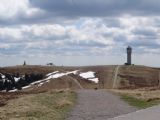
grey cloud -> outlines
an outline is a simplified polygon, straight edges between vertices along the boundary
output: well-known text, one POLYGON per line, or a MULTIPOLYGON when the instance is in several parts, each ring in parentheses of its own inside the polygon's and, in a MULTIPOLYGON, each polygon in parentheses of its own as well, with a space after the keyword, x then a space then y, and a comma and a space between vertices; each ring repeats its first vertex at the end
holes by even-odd
POLYGON ((106 44, 95 41, 89 40, 91 41, 80 41, 78 42, 68 41, 64 44, 71 46, 80 47, 84 48, 85 47, 90 48, 95 47, 99 48, 103 48, 107 46, 106 44))
POLYGON ((108 17, 103 19, 103 23, 108 27, 119 27, 117 28, 121 27, 121 23, 120 22, 117 18, 112 17, 108 17))
MULTIPOLYGON (((66 20, 70 20, 75 19, 82 17, 119 17, 119 16, 128 14, 131 15, 140 16, 159 15, 160 7, 160 1, 156 0, 106 0, 29 0, 32 8, 35 7, 35 8, 39 8, 44 11, 42 12, 39 11, 32 16, 27 16, 27 15, 20 12, 15 16, 11 19, 0 19, 0 24, 1 26, 6 25, 29 24, 33 24, 34 23, 38 24, 45 23, 56 23, 54 22, 62 23, 64 24, 66 20)), ((107 25, 110 26, 118 27, 119 25, 118 21, 113 21, 109 20, 107 25)))
POLYGON ((136 48, 142 48, 155 49, 159 49, 160 48, 160 44, 159 44, 153 39, 148 39, 142 40, 144 39, 138 39, 140 40, 135 40, 131 42, 128 42, 128 44, 136 48))
POLYGON ((34 0, 30 0, 30 1, 32 5, 40 8, 48 12, 49 13, 51 13, 56 16, 71 16, 69 17, 76 16, 114 16, 126 14, 141 15, 152 15, 159 14, 160 6, 160 1, 156 0, 132 0, 134 1, 128 0, 118 0, 120 1, 114 0, 79 0, 81 1, 75 0, 34 0))
POLYGON ((142 35, 147 37, 151 37, 155 38, 157 35, 155 31, 150 29, 141 28, 137 28, 132 31, 134 33, 132 34, 138 35, 142 35))

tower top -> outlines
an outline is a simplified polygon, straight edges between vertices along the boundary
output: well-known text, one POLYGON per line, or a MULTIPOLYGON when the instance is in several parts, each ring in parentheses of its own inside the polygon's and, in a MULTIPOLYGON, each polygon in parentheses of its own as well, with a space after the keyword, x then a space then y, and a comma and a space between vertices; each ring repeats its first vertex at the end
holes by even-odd
POLYGON ((132 49, 132 47, 130 46, 128 46, 127 49, 132 49))
POLYGON ((132 51, 132 49, 129 45, 127 48, 127 52, 131 53, 132 51))

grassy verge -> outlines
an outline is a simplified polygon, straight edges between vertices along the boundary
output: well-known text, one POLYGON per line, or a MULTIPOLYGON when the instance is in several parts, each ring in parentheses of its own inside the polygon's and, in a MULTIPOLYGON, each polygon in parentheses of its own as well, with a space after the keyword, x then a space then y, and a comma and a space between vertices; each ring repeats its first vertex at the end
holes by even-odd
POLYGON ((66 117, 67 111, 68 113, 71 107, 74 103, 75 99, 75 93, 70 91, 64 91, 66 92, 62 91, 57 92, 53 91, 50 91, 49 94, 41 94, 32 99, 34 103, 35 103, 39 106, 43 106, 43 110, 42 108, 44 114, 41 114, 37 116, 39 120, 45 120, 43 119, 48 120, 62 120, 66 117))
POLYGON ((142 109, 154 106, 154 105, 158 105, 160 102, 159 100, 148 101, 136 98, 132 96, 126 95, 121 95, 121 99, 127 102, 129 105, 134 106, 140 109, 142 109))
POLYGON ((76 94, 73 92, 69 90, 57 90, 59 91, 52 90, 54 91, 49 91, 45 93, 43 93, 32 95, 26 95, 17 99, 11 101, 5 106, 0 108, 0 119, 7 120, 13 119, 20 120, 64 120, 67 114, 70 110, 72 106, 73 106, 76 99, 76 94))

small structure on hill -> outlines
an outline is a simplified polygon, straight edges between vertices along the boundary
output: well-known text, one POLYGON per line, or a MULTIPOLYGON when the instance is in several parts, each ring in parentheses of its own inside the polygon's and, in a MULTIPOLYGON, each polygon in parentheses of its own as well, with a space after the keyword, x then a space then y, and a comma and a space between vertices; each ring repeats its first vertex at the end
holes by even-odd
POLYGON ((131 65, 132 63, 132 57, 131 59, 132 55, 132 49, 129 45, 126 50, 127 50, 127 63, 124 64, 127 65, 131 65))
POLYGON ((47 66, 56 66, 52 63, 47 63, 47 66))

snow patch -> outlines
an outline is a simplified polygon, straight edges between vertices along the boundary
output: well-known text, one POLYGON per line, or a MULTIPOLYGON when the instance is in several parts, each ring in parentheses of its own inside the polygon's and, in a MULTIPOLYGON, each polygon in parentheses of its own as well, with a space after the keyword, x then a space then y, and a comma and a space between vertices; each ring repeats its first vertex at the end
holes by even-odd
POLYGON ((100 82, 99 81, 99 79, 95 77, 95 72, 91 71, 86 72, 82 73, 79 75, 79 76, 85 79, 87 79, 96 83, 100 82))
POLYGON ((97 78, 93 78, 91 79, 87 79, 96 83, 100 82, 99 81, 99 79, 97 78))
POLYGON ((24 89, 26 89, 32 86, 30 85, 26 86, 21 88, 24 89))
POLYGON ((18 82, 20 79, 21 78, 14 77, 15 82, 18 82))
POLYGON ((10 92, 15 92, 19 90, 15 89, 13 90, 8 91, 10 92))
MULTIPOLYGON (((53 72, 51 72, 56 74, 53 74, 49 73, 49 75, 45 80, 53 79, 62 77, 66 75, 73 74, 77 74, 78 70, 74 70, 76 71, 72 71, 64 73, 60 73, 56 72, 58 73, 53 72)), ((48 75, 47 73, 46 77, 48 75)))
POLYGON ((54 71, 56 72, 49 73, 45 76, 49 76, 57 73, 60 71, 54 71))
POLYGON ((90 72, 81 73, 80 75, 81 77, 86 79, 91 78, 95 78, 95 74, 94 76, 95 72, 89 71, 90 72))
POLYGON ((5 78, 5 74, 4 76, 1 72, 0 74, 2 77, 3 80, 5 78))

